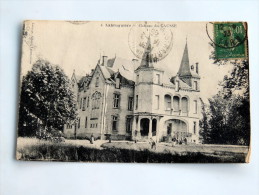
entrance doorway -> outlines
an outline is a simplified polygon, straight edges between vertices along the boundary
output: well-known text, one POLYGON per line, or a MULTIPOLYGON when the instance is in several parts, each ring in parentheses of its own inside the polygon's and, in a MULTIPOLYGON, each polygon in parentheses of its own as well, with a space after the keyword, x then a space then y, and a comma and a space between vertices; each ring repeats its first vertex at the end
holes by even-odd
POLYGON ((148 136, 149 130, 149 119, 147 118, 143 118, 142 120, 141 118, 140 124, 140 128, 141 136, 148 136))
POLYGON ((171 136, 172 132, 172 123, 168 123, 167 128, 167 135, 170 136, 171 136))
POLYGON ((164 136, 168 137, 172 137, 177 139, 178 140, 182 140, 187 137, 188 133, 187 132, 187 126, 186 122, 183 121, 178 119, 172 119, 165 121, 165 131, 164 136))
POLYGON ((157 128, 157 121, 158 120, 154 119, 152 121, 152 136, 156 136, 156 130, 157 132, 156 126, 157 128))

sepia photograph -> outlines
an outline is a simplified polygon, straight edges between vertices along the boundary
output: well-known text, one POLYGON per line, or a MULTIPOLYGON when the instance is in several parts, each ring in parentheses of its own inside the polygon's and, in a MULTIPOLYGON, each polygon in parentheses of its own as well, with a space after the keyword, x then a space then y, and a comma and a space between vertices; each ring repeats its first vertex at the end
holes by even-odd
POLYGON ((128 163, 248 163, 250 155, 250 114, 248 42, 247 22, 208 22, 118 21, 50 21, 28 20, 23 22, 17 133, 16 159, 23 161, 99 162, 128 163))

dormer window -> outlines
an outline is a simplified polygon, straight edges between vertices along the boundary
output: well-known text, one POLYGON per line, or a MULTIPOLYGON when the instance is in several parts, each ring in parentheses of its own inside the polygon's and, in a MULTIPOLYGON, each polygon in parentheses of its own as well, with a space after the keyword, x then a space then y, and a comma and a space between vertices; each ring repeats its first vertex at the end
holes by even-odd
POLYGON ((137 75, 136 82, 137 84, 139 81, 139 75, 137 75))
POLYGON ((118 89, 120 88, 120 78, 116 78, 115 88, 118 89))
POLYGON ((175 91, 179 91, 179 82, 178 79, 175 83, 175 91))

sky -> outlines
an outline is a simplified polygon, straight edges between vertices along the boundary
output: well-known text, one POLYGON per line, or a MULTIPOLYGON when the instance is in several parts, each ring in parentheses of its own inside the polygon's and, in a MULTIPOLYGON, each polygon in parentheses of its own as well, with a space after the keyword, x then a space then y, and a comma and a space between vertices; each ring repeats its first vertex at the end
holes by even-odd
MULTIPOLYGON (((211 59, 209 59, 212 49, 209 44, 210 40, 209 35, 213 40, 213 26, 207 22, 149 22, 145 23, 153 27, 143 27, 144 22, 100 22, 102 21, 88 22, 50 21, 27 21, 25 27, 27 34, 23 39, 22 52, 21 75, 25 75, 31 68, 34 62, 41 58, 47 60, 51 63, 61 66, 69 78, 75 69, 76 74, 82 76, 91 71, 96 65, 100 55, 104 55, 111 59, 114 56, 130 60, 137 57, 132 51, 132 45, 130 41, 132 38, 132 32, 137 29, 137 32, 141 31, 156 29, 159 33, 159 39, 164 42, 164 37, 171 33, 170 42, 171 49, 167 50, 167 56, 157 63, 159 67, 165 71, 170 75, 175 76, 179 68, 186 42, 188 46, 189 58, 190 64, 199 63, 199 73, 201 77, 200 86, 201 96, 205 101, 217 93, 218 89, 218 84, 223 78, 233 68, 230 64, 222 66, 215 65, 211 59), (163 34, 161 28, 155 28, 154 24, 167 26, 164 29, 163 34), (208 34, 206 31, 207 24, 208 34)), ((139 35, 142 33, 136 33, 139 35)))

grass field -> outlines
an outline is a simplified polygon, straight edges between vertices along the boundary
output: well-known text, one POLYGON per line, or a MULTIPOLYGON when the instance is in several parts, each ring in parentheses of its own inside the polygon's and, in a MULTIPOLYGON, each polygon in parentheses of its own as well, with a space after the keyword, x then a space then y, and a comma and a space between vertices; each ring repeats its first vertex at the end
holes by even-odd
POLYGON ((244 146, 218 145, 184 145, 172 146, 171 144, 163 143, 159 143, 156 150, 150 148, 149 144, 145 142, 135 144, 134 142, 124 141, 114 141, 111 143, 99 140, 92 144, 87 140, 67 140, 61 143, 55 143, 34 138, 23 138, 19 137, 17 141, 17 160, 34 160, 57 161, 105 162, 138 162, 142 163, 146 162, 157 163, 161 162, 170 163, 176 163, 185 162, 190 163, 194 162, 203 163, 223 162, 234 163, 240 163, 245 161, 248 151, 248 147, 244 146))

